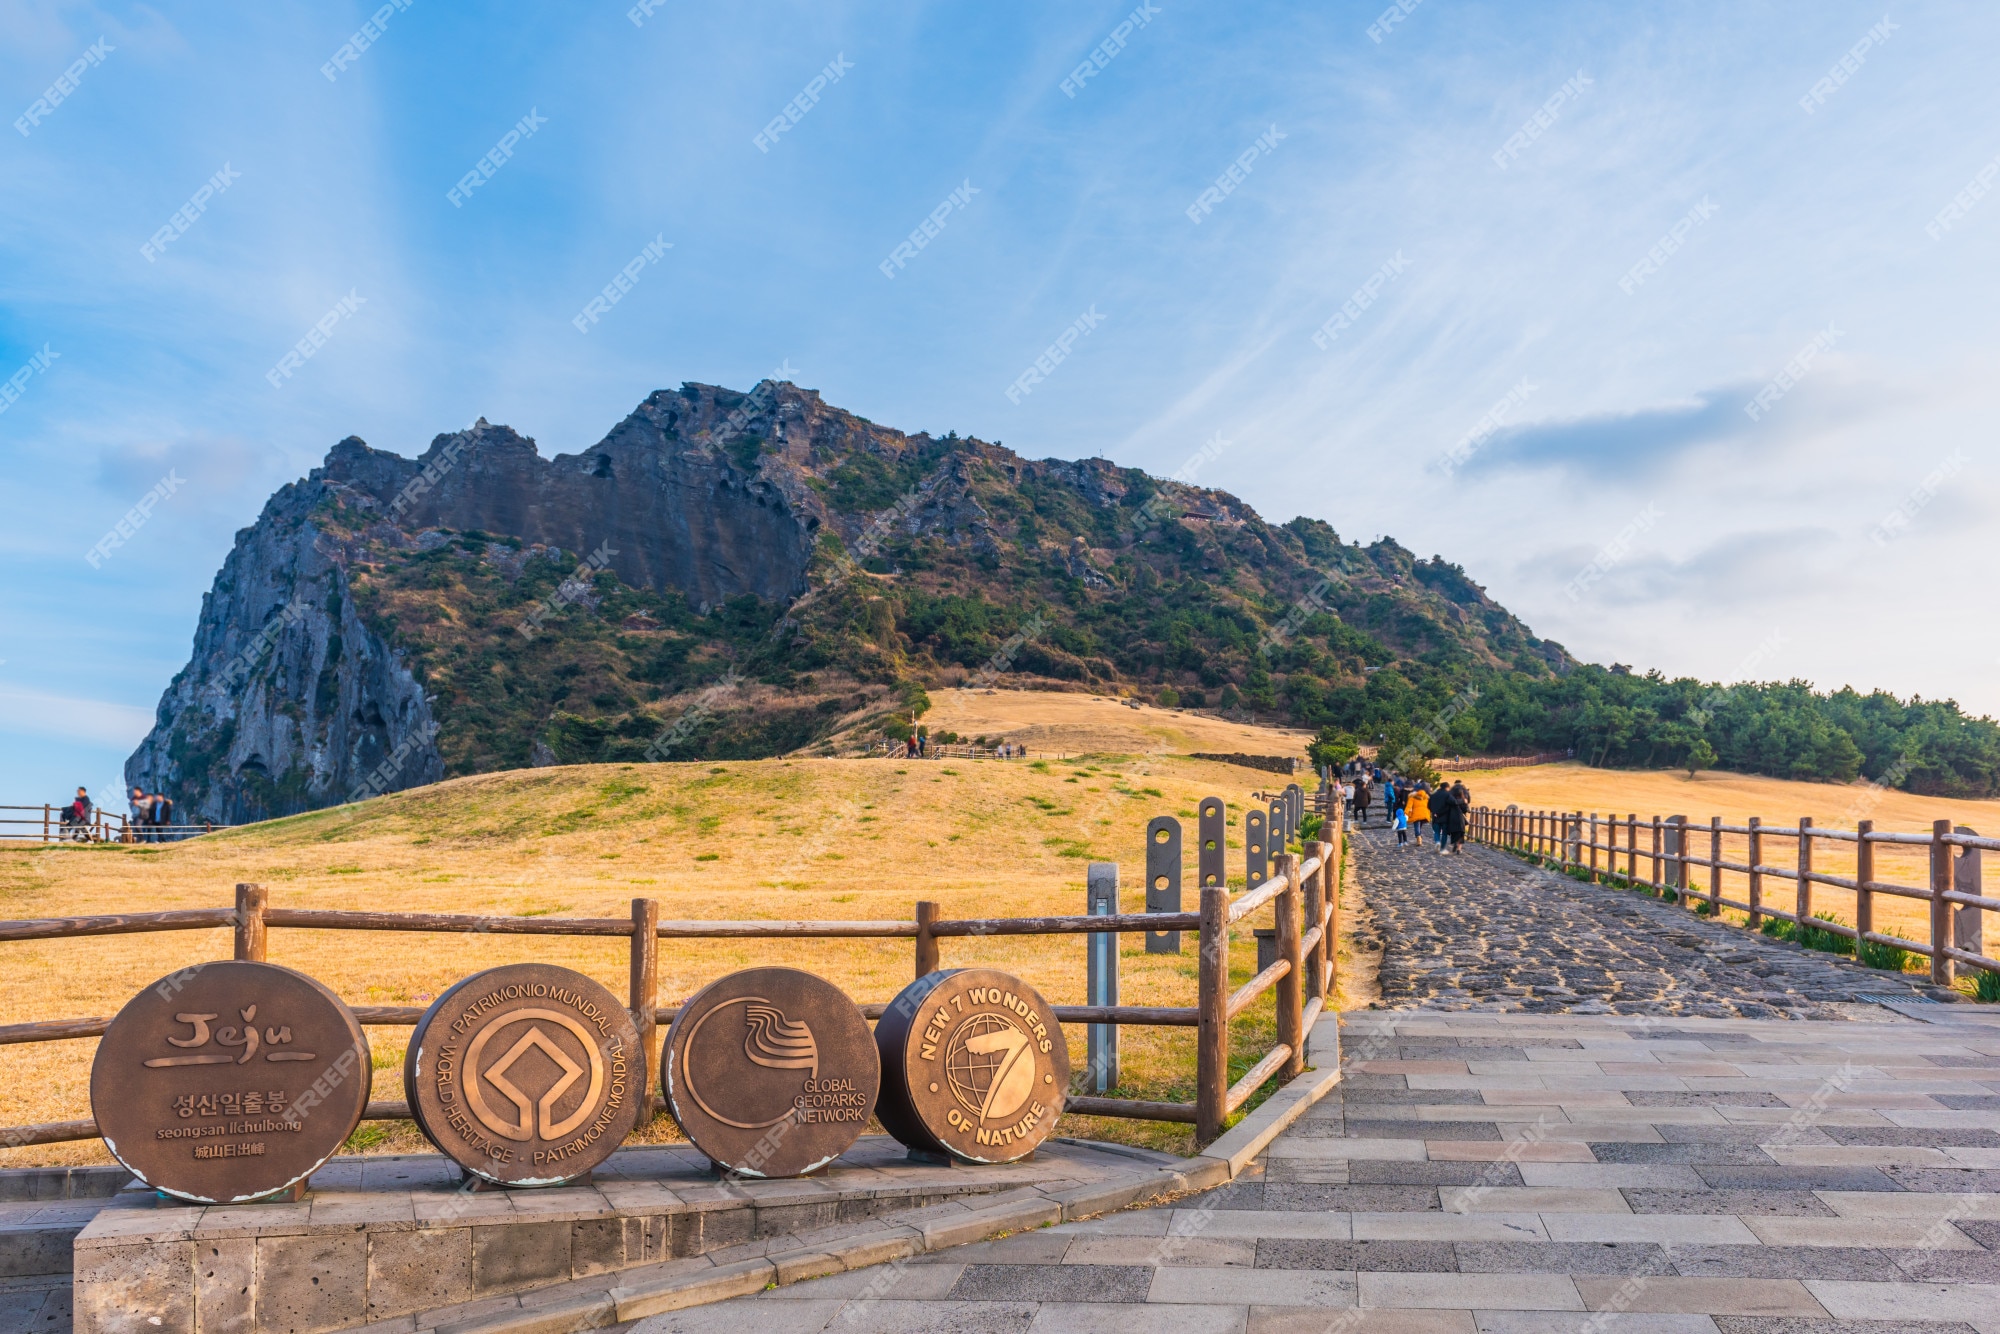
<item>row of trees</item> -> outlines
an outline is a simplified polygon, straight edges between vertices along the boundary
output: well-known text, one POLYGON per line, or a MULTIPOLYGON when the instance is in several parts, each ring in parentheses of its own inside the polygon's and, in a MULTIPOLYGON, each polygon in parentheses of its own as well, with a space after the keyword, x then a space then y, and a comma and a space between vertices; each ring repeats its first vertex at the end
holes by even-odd
POLYGON ((1293 700, 1301 721, 1321 729, 1323 747, 1358 741, 1424 757, 1460 754, 1521 754, 1568 749, 1593 766, 1717 768, 1786 778, 1846 782, 1860 778, 1921 793, 1976 797, 2000 795, 2000 725, 1990 718, 1966 716, 1953 701, 1903 700, 1884 692, 1816 692, 1807 681, 1748 683, 1727 687, 1650 672, 1641 676, 1588 664, 1551 678, 1497 670, 1463 674, 1404 664, 1374 673, 1366 685, 1293 700))

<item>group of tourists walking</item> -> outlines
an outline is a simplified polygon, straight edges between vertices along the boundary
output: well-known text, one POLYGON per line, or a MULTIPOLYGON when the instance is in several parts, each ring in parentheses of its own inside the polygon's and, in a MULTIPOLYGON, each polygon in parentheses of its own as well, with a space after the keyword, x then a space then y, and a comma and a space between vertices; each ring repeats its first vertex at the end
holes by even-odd
POLYGON ((1471 796, 1463 781, 1430 783, 1396 774, 1366 760, 1355 760, 1340 776, 1340 792, 1357 827, 1367 827, 1371 810, 1379 803, 1386 826, 1395 829, 1397 848, 1422 847, 1427 836, 1439 853, 1462 853, 1467 815, 1471 808, 1471 796))

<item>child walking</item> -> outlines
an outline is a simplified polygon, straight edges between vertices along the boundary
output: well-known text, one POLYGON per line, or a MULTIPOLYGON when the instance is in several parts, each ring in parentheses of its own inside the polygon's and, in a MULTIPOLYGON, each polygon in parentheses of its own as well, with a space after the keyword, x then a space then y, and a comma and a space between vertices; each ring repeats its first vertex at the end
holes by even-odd
POLYGON ((1393 821, 1396 834, 1396 845, 1399 851, 1405 849, 1408 843, 1409 825, 1406 809, 1399 808, 1394 811, 1393 821))

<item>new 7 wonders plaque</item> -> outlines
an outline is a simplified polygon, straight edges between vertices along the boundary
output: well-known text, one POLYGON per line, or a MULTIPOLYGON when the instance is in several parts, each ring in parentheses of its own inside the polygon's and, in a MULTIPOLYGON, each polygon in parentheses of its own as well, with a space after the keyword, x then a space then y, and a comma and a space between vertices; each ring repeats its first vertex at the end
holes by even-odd
POLYGON ((92 1110, 107 1148, 144 1183, 174 1197, 205 1203, 237 1203, 270 1195, 300 1182, 333 1155, 358 1126, 369 1097, 372 1066, 366 1037, 348 1007, 321 983, 285 967, 224 960, 173 973, 139 993, 111 1020, 93 1060, 90 1085, 92 1110))
POLYGON ((553 1186, 582 1176, 607 1158, 633 1129, 645 1073, 636 1027, 620 1000, 581 973, 547 964, 520 964, 487 970, 465 979, 438 997, 417 1024, 405 1059, 405 1092, 415 1120, 428 1139, 469 1173, 505 1186, 553 1186))
POLYGON ((883 1089, 877 1115, 886 1130, 914 1150, 948 1153, 966 1161, 985 1163, 1013 1161, 1027 1156, 1054 1128, 1064 1104, 1070 1070, 1067 1045, 1051 1009, 1033 989, 1012 976, 988 968, 934 971, 905 988, 877 1024, 875 1036, 883 1064, 883 1089))
POLYGON ((737 971, 710 984, 680 1008, 664 1042, 663 1087, 671 1112, 690 1140, 720 1166, 751 1177, 787 1177, 812 1172, 842 1154, 859 1136, 876 1104, 881 1068, 874 1040, 855 1003, 837 988, 816 976, 789 968, 771 967, 737 971))

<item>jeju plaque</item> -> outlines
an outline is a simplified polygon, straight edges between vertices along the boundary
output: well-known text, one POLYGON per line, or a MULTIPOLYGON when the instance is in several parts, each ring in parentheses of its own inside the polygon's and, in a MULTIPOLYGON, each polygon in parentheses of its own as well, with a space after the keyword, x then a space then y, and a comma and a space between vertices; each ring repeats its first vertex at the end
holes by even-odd
POLYGON ((583 1176, 605 1160, 634 1128, 646 1074, 637 1029, 628 1011, 609 991, 581 973, 549 964, 520 964, 495 968, 468 977, 440 995, 418 1022, 405 1058, 404 1083, 413 1118, 433 1144, 471 1175, 505 1186, 555 1186, 583 1176))
POLYGON ((1034 989, 1008 974, 987 968, 935 971, 907 986, 878 1022, 875 1035, 883 1067, 883 1088, 876 1114, 886 1130, 915 1151, 943 1153, 974 1163, 1011 1162, 1027 1156, 1053 1130, 1064 1105, 1070 1071, 1067 1046, 1053 1011, 1034 989))
POLYGON ((670 1110, 690 1140, 722 1168, 751 1177, 791 1177, 817 1170, 846 1151, 860 1135, 876 1105, 882 1069, 873 1037, 855 1002, 835 986, 811 974, 780 966, 738 971, 709 984, 680 1008, 665 1038, 662 1085, 670 1110))
POLYGON ((369 1098, 372 1064, 366 1036, 348 1007, 326 986, 292 969, 258 962, 218 961, 172 973, 131 999, 107 1027, 91 1066, 91 1107, 107 1149, 142 1182, 171 1196, 200 1203, 239 1203, 273 1195, 298 1184, 329 1159, 357 1128, 369 1098))

